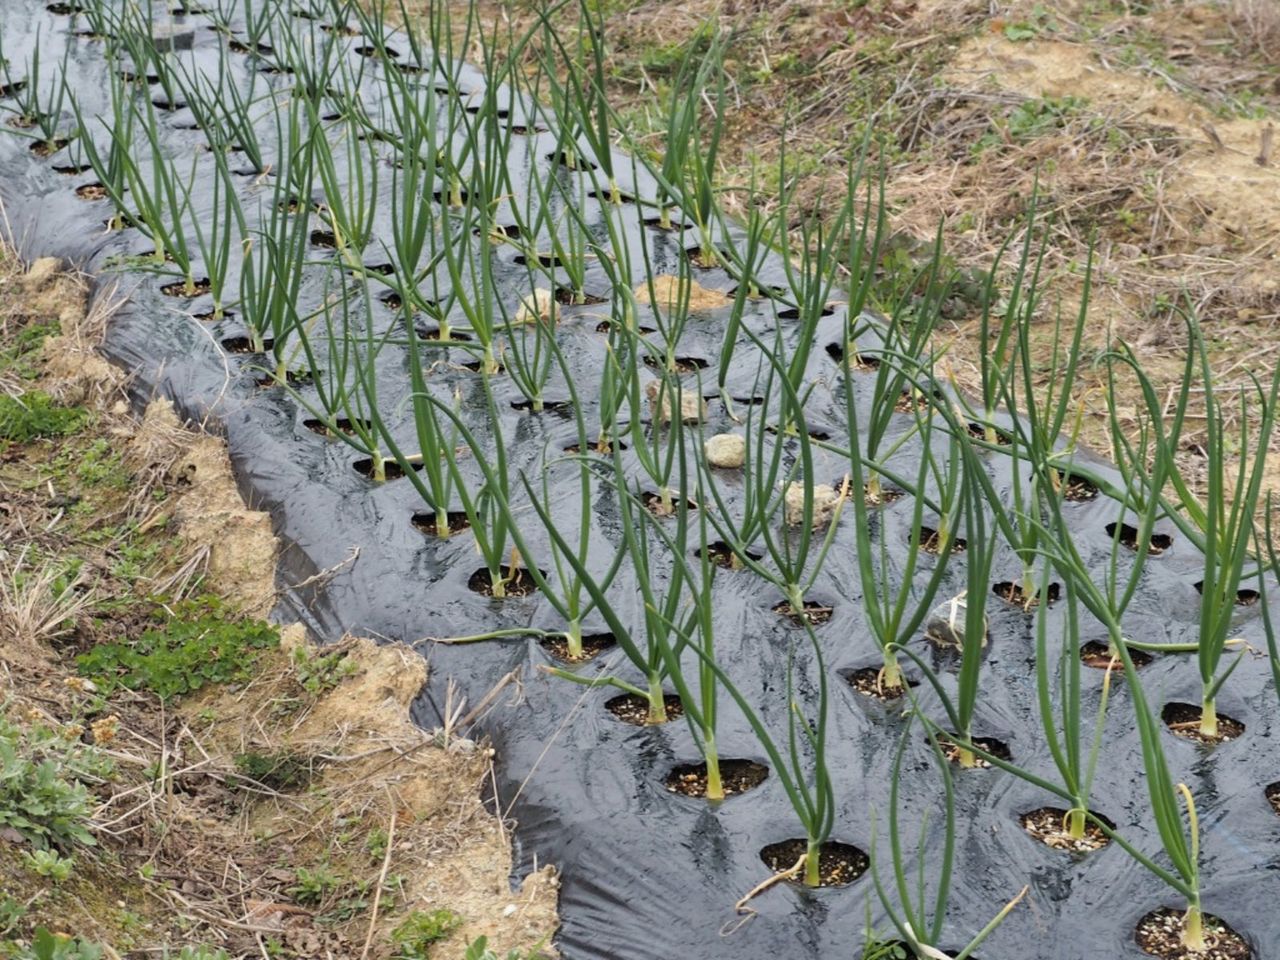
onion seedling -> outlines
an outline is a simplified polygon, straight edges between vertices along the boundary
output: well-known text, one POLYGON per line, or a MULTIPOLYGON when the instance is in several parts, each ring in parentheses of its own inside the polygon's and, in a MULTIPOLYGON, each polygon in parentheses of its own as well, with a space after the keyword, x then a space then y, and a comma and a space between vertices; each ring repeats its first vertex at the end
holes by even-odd
POLYGON ((0 60, 5 76, 5 87, 17 105, 16 115, 7 126, 10 132, 35 139, 32 148, 45 157, 64 146, 74 135, 74 130, 69 134, 64 125, 64 107, 68 98, 68 87, 65 79, 72 47, 67 46, 59 73, 46 84, 42 83, 40 53, 40 32, 37 28, 34 48, 29 61, 25 78, 20 80, 13 78, 1 49, 0 60), (36 132, 28 134, 28 128, 36 132))
MULTIPOLYGON (((379 163, 373 141, 362 141, 357 134, 358 128, 353 121, 337 121, 342 130, 340 137, 345 147, 341 171, 335 159, 335 152, 326 128, 313 105, 309 105, 311 130, 308 154, 312 158, 324 195, 324 205, 321 215, 332 231, 339 257, 351 268, 360 269, 363 265, 362 254, 372 239, 377 206, 379 163)), ((309 197, 309 191, 299 190, 300 197, 309 197)), ((298 170, 294 164, 291 169, 296 177, 298 170)))
POLYGON ((77 142, 115 211, 108 225, 114 229, 122 229, 127 222, 132 223, 136 219, 130 214, 126 194, 130 154, 136 134, 136 111, 131 107, 128 85, 119 75, 117 71, 113 71, 110 83, 111 105, 110 123, 99 117, 109 138, 109 144, 104 153, 100 151, 82 112, 78 98, 71 94, 70 101, 80 133, 77 142))

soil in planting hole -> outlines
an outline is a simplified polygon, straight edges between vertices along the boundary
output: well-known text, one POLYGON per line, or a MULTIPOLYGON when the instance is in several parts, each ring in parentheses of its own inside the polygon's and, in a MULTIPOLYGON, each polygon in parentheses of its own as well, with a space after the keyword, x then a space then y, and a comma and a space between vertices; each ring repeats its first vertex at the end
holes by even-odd
MULTIPOLYGON (((869 858, 863 851, 852 845, 836 841, 828 841, 819 847, 819 885, 823 887, 836 887, 848 885, 861 877, 869 867, 869 858)), ((761 850, 760 856, 765 865, 777 873, 792 869, 809 847, 806 839, 792 839, 768 845, 761 850)), ((798 875, 791 881, 800 885, 803 881, 803 877, 798 875)))
MULTIPOLYGON (((249 355, 258 353, 252 340, 246 336, 239 336, 222 339, 221 345, 228 353, 239 355, 249 355)), ((273 347, 274 343, 273 339, 264 339, 262 353, 269 352, 273 347)))
MULTIPOLYGON (((414 527, 426 535, 434 537, 438 536, 437 527, 437 514, 433 512, 418 512, 413 514, 411 521, 414 527)), ((446 516, 447 525, 450 535, 459 533, 469 528, 469 520, 467 514, 463 511, 447 511, 446 516)))
POLYGON ((37 141, 30 146, 30 152, 39 157, 44 158, 50 156, 65 147, 70 141, 66 138, 54 138, 56 139, 37 141))
POLYGON ((46 6, 47 11, 55 15, 71 15, 83 12, 83 8, 75 4, 60 2, 54 2, 46 6))
POLYGON ((105 186, 97 181, 93 183, 86 184, 76 188, 75 194, 78 198, 91 201, 103 200, 107 198, 108 192, 105 186))
POLYGON ((808 625, 818 625, 826 623, 832 618, 833 608, 814 601, 804 601, 804 612, 798 614, 788 601, 783 601, 770 608, 776 613, 789 619, 797 625, 804 625, 807 621, 808 625))
POLYGON ((589 662, 604 652, 616 646, 616 641, 612 634, 599 634, 581 637, 582 655, 574 656, 570 654, 568 640, 562 636, 544 637, 539 640, 539 645, 554 659, 570 664, 579 664, 589 662))
MULTIPOLYGON (((674 357, 674 372, 678 374, 689 374, 705 369, 709 366, 709 361, 699 357, 674 357)), ((666 358, 650 355, 644 355, 642 359, 645 365, 653 369, 663 369, 666 365, 666 358)))
POLYGON ((615 193, 610 195, 609 191, 592 191, 588 192, 587 196, 600 202, 605 203, 618 203, 631 204, 637 202, 637 198, 632 195, 620 189, 615 193))
MULTIPOLYGON (((1260 592, 1250 589, 1238 589, 1235 602, 1239 606, 1251 606, 1257 603, 1260 598, 1260 592)), ((1194 586, 1198 593, 1203 595, 1203 581, 1199 581, 1194 586)))
MULTIPOLYGON (((538 588, 534 579, 524 568, 513 569, 505 564, 499 567, 501 579, 505 582, 504 599, 524 597, 535 592, 538 588)), ((487 568, 480 568, 469 577, 467 585, 473 592, 489 597, 493 597, 493 586, 490 573, 487 568)))
MULTIPOLYGON (((1003 741, 995 738, 983 737, 973 737, 971 742, 980 749, 1002 761, 1012 762, 1012 754, 1007 744, 1003 741)), ((939 735, 938 741, 944 755, 951 763, 959 765, 961 754, 961 748, 944 736, 939 735)), ((990 769, 992 765, 988 760, 975 755, 972 769, 990 769)))
MULTIPOLYGON (((478 374, 483 372, 485 364, 481 359, 460 364, 461 368, 478 374)), ((499 376, 506 373, 506 369, 503 364, 497 363, 496 368, 488 372, 492 375, 499 376)), ((460 339, 456 334, 452 339, 460 339)))
MULTIPOLYGON (((780 320, 799 320, 803 312, 800 307, 789 307, 782 310, 778 311, 777 315, 780 320)), ((821 310, 820 317, 827 317, 833 315, 835 311, 834 305, 830 304, 825 304, 821 310)))
POLYGON ((1069 502, 1087 502, 1096 499, 1099 493, 1099 488, 1092 482, 1087 479, 1069 474, 1064 474, 1059 478, 1063 488, 1063 499, 1069 502))
MULTIPOLYGON (((384 459, 383 466, 386 481, 396 480, 405 476, 405 472, 401 465, 393 459, 384 459)), ((358 473, 373 480, 373 463, 372 458, 362 458, 352 462, 352 468, 358 473)), ((422 468, 422 464, 410 464, 416 472, 422 468)))
MULTIPOLYGON (((868 508, 875 508, 888 505, 904 497, 904 491, 893 487, 881 486, 878 494, 873 494, 865 491, 864 502, 868 508)), ((841 489, 845 478, 840 477, 831 485, 837 490, 841 489)))
MULTIPOLYGON (((759 300, 781 298, 787 296, 790 291, 786 288, 779 286, 766 286, 753 288, 749 287, 747 293, 748 299, 759 300)), ((726 298, 736 298, 741 287, 736 285, 725 292, 726 298)))
POLYGON ((186 298, 196 298, 211 291, 211 281, 207 278, 194 278, 189 285, 185 279, 161 286, 161 291, 164 296, 186 298))
POLYGON ((518 254, 513 258, 513 262, 520 265, 529 265, 531 260, 535 261, 543 267, 548 269, 564 265, 558 256, 551 254, 537 254, 531 258, 524 254, 518 254))
POLYGON ((854 670, 846 674, 846 680, 857 693, 885 702, 894 702, 902 699, 905 695, 907 688, 918 686, 918 681, 903 677, 904 684, 896 687, 885 685, 883 678, 883 666, 869 666, 854 670))
MULTIPOLYGON (((1021 584, 1009 581, 993 584, 993 594, 1010 605, 1020 607, 1027 611, 1039 605, 1042 599, 1038 593, 1029 597, 1025 594, 1021 584)), ((1057 583, 1050 583, 1047 588, 1045 599, 1050 607, 1059 600, 1061 593, 1061 585, 1057 583)))
MULTIPOLYGON (((1054 849, 1079 853, 1091 852, 1106 846, 1110 841, 1102 829, 1090 820, 1086 820, 1083 837, 1078 839, 1072 838, 1067 827, 1068 810, 1054 807, 1042 807, 1023 814, 1018 821, 1029 835, 1041 843, 1054 849)), ((1109 819, 1090 811, 1111 829, 1116 826, 1109 819)))
POLYGON ((398 294, 393 292, 389 292, 378 298, 381 303, 393 311, 398 310, 403 306, 403 298, 398 294))
MULTIPOLYGON (((586 453, 601 456, 610 456, 615 448, 612 444, 606 442, 602 445, 598 443, 588 443, 586 453)), ((568 454, 577 455, 582 453, 582 449, 578 443, 570 443, 562 448, 563 452, 568 454)), ((624 451, 628 449, 628 444, 621 442, 617 442, 617 446, 620 451, 624 451)))
MULTIPOLYGON (((1119 528, 1119 542, 1127 548, 1136 552, 1138 548, 1138 529, 1128 524, 1113 522, 1107 525, 1105 529, 1108 537, 1114 539, 1119 528)), ((1171 535, 1159 533, 1153 533, 1150 538, 1147 549, 1148 556, 1159 556, 1169 549, 1173 541, 1171 535)))
POLYGON ((1274 812, 1280 816, 1280 780, 1269 785, 1265 789, 1265 795, 1274 812))
POLYGON ((663 218, 659 215, 651 216, 643 219, 643 224, 648 227, 666 232, 677 233, 691 228, 695 225, 681 221, 672 213, 667 222, 663 223, 663 218))
POLYGON ((448 338, 442 338, 440 328, 428 328, 415 326, 415 332, 422 340, 446 343, 456 342, 461 343, 472 341, 472 337, 456 330, 450 330, 448 338))
POLYGON ((546 155, 546 159, 559 164, 570 170, 593 170, 598 169, 598 165, 594 162, 580 154, 570 154, 564 151, 558 151, 546 155))
MULTIPOLYGON (((449 194, 441 191, 437 191, 432 194, 434 202, 443 206, 451 206, 449 194)), ((460 204, 466 205, 469 195, 466 190, 459 190, 457 196, 460 204)))
MULTIPOLYGON (((923 551, 930 554, 937 555, 941 552, 941 536, 936 529, 922 526, 920 530, 920 546, 923 551)), ((952 555, 964 553, 967 549, 967 539, 953 536, 951 540, 950 552, 952 555)))
MULTIPOLYGON (((303 426, 312 432, 329 439, 335 439, 338 434, 350 436, 356 432, 354 423, 349 418, 341 417, 332 422, 334 429, 320 419, 310 418, 303 421, 303 426)), ((372 425, 367 421, 362 421, 361 426, 366 432, 372 430, 372 425)))
MULTIPOLYGON (((726 797, 742 794, 760 785, 768 778, 769 767, 754 761, 739 759, 722 759, 718 762, 723 790, 726 797)), ((697 798, 705 798, 707 788, 707 763, 682 764, 674 768, 665 780, 666 789, 670 792, 697 798)))
MULTIPOLYGON (((1109 650, 1109 642, 1102 640, 1095 640, 1086 642, 1080 649, 1081 660, 1084 665, 1095 669, 1106 670, 1111 664, 1113 659, 1109 650)), ((1129 649, 1130 657, 1135 667, 1140 669, 1150 664, 1153 659, 1152 655, 1144 651, 1136 649, 1129 649)), ((1123 675, 1122 661, 1115 657, 1116 666, 1113 679, 1117 679, 1123 675)))
POLYGON ((1200 705, 1176 701, 1167 703, 1161 713, 1162 720, 1173 734, 1182 738, 1204 744, 1215 744, 1229 741, 1239 738, 1245 731, 1245 726, 1242 722, 1218 712, 1218 726, 1218 737, 1206 737, 1199 731, 1202 712, 1200 705))
POLYGON ((66 176, 73 176, 89 172, 94 168, 89 164, 59 164, 52 167, 54 172, 66 176))
MULTIPOLYGON (((637 726, 651 726, 649 718, 649 704, 647 699, 633 694, 624 694, 608 700, 603 706, 620 721, 637 726)), ((663 696, 667 722, 683 717, 683 707, 679 697, 673 694, 668 694, 663 696)))
MULTIPOLYGON (((979 440, 988 441, 987 428, 982 424, 975 422, 968 423, 968 433, 974 438, 979 440)), ((1005 432, 996 428, 992 428, 995 443, 1000 446, 1004 446, 1011 445, 1012 441, 1011 437, 1005 432)))
POLYGON ((607 298, 583 291, 580 295, 570 288, 563 286, 556 286, 554 293, 554 299, 563 306, 582 306, 603 304, 608 302, 607 298))
POLYGON ((718 266, 720 262, 718 254, 714 252, 705 255, 700 247, 692 247, 685 250, 686 259, 695 266, 702 269, 712 269, 718 266))
POLYGON ((1251 960, 1253 953, 1247 942, 1218 917, 1207 913, 1202 914, 1202 924, 1206 946, 1204 951, 1191 951, 1181 943, 1185 911, 1163 906, 1147 914, 1138 922, 1134 932, 1135 943, 1147 954, 1167 960, 1251 960))
MULTIPOLYGON (((614 329, 614 321, 610 320, 603 320, 595 328, 595 332, 602 334, 608 334, 614 329)), ((654 333, 656 329, 642 326, 638 326, 635 331, 641 335, 648 335, 654 333)))
POLYGON ((389 47, 380 48, 376 46, 368 45, 362 45, 354 48, 354 52, 362 56, 370 58, 380 58, 383 54, 392 59, 397 59, 401 56, 399 52, 389 47))
POLYGON ((336 249, 338 244, 335 232, 318 229, 311 231, 309 239, 311 244, 318 247, 329 249, 336 249))
MULTIPOLYGON (((677 509, 676 501, 679 497, 673 494, 667 498, 670 503, 664 503, 662 496, 655 491, 644 491, 641 495, 642 502, 647 510, 656 517, 665 518, 675 516, 677 509)), ((696 510, 698 506, 695 500, 687 499, 686 502, 689 510, 696 510)))
MULTIPOLYGON (((856 353, 856 359, 849 362, 850 369, 866 373, 874 372, 880 368, 880 358, 856 353)), ((845 364, 846 349, 838 343, 831 343, 826 346, 825 351, 830 358, 838 364, 845 364)))
MULTIPOLYGON (((286 370, 284 377, 285 383, 291 386, 307 385, 313 383, 315 378, 311 371, 304 371, 286 370)), ((255 380, 256 386, 262 389, 268 389, 282 385, 274 374, 269 374, 255 380)))
MULTIPOLYGON (((707 545, 706 549, 710 562, 723 569, 733 571, 739 571, 747 569, 742 565, 734 566, 734 551, 729 545, 722 541, 717 541, 707 545)), ((757 562, 762 559, 762 555, 751 551, 746 551, 748 557, 752 560, 757 562)), ((698 559, 702 559, 702 548, 698 548, 694 553, 698 559)))

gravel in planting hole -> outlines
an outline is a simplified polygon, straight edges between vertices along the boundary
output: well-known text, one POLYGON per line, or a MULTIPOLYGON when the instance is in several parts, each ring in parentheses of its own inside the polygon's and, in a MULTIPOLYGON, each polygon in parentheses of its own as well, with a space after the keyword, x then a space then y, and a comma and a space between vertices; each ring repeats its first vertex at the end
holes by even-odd
MULTIPOLYGON (((1105 527, 1108 538, 1114 538, 1118 527, 1120 543, 1131 550, 1137 551, 1138 545, 1138 529, 1128 524, 1113 522, 1105 527)), ((1153 533, 1150 538, 1147 551, 1150 556, 1158 556, 1164 553, 1172 544, 1172 538, 1169 534, 1153 533)))
POLYGON ((1245 726, 1242 722, 1218 712, 1218 718, 1218 734, 1217 738, 1204 736, 1199 729, 1202 711, 1199 705, 1182 702, 1168 702, 1161 712, 1162 720, 1173 734, 1182 738, 1204 744, 1212 744, 1230 741, 1239 738, 1245 731, 1245 726))
MULTIPOLYGON (((837 841, 828 841, 819 847, 819 875, 821 887, 836 887, 848 885, 861 877, 868 869, 870 862, 868 856, 861 850, 853 845, 837 841)), ((779 873, 791 869, 807 850, 808 844, 806 839, 792 839, 768 845, 761 850, 760 855, 762 861, 772 870, 779 873)), ((790 882, 802 884, 802 878, 798 876, 790 882)))
POLYGON ((919 682, 904 677, 904 685, 896 687, 886 686, 883 681, 883 668, 878 666, 869 666, 851 671, 845 675, 846 680, 857 693, 885 702, 893 702, 904 698, 907 687, 917 687, 919 682))
MULTIPOLYGON (((1081 646, 1080 653, 1082 663, 1086 666, 1096 669, 1105 670, 1111 665, 1112 659, 1107 641, 1094 640, 1088 642, 1081 646)), ((1144 651, 1130 648, 1130 657, 1135 667, 1139 669, 1146 666, 1152 662, 1154 656, 1144 651)), ((1113 673, 1113 680, 1121 678, 1124 674, 1122 663, 1117 657, 1116 667, 1113 673)))
POLYGON ((538 643, 548 655, 559 661, 570 664, 579 664, 589 662, 604 652, 616 646, 616 639, 610 634, 596 634, 582 637, 582 654, 578 656, 570 656, 567 638, 561 637, 542 637, 538 643))
MULTIPOLYGON (((537 588, 536 582, 524 568, 518 568, 513 571, 509 566, 503 564, 500 568, 500 576, 505 582, 504 598, 514 598, 523 597, 535 592, 537 588)), ((493 597, 493 586, 488 568, 480 568, 469 577, 467 586, 470 590, 484 596, 493 597)))
POLYGON ((185 280, 178 281, 162 286, 160 291, 166 296, 192 299, 210 292, 212 283, 206 278, 193 279, 190 288, 185 280))
MULTIPOLYGON (((433 512, 420 512, 413 514, 411 520, 413 526, 426 535, 433 537, 437 536, 437 515, 433 512)), ((469 520, 467 514, 463 511, 448 511, 445 516, 450 534, 457 534, 469 528, 469 520)))
POLYGON ((1134 931, 1135 942, 1147 954, 1167 960, 1250 960, 1254 955, 1247 942, 1218 917, 1207 913, 1201 915, 1207 950, 1191 951, 1181 941, 1185 911, 1163 907, 1146 914, 1138 923, 1134 931))
MULTIPOLYGON (((604 707, 620 721, 637 726, 650 726, 648 700, 633 694, 624 694, 606 701, 604 707)), ((664 696, 664 700, 667 722, 680 718, 684 713, 682 703, 677 695, 669 694, 664 696)))
MULTIPOLYGON (((1041 598, 1038 594, 1028 598, 1024 593, 1022 585, 1018 583, 1004 580, 993 585, 993 594, 1008 604, 1029 610, 1039 605, 1041 598)), ((1059 600, 1061 593, 1061 585, 1057 583, 1050 583, 1046 592, 1047 602, 1050 607, 1059 600)))
POLYGON ((771 608, 773 612, 788 618, 798 626, 807 623, 811 625, 818 625, 826 623, 832 618, 833 608, 814 601, 805 601, 803 613, 797 613, 788 601, 782 601, 771 608))
MULTIPOLYGON (((768 778, 769 770, 765 765, 750 760, 721 758, 719 763, 722 786, 726 797, 742 794, 762 784, 768 778)), ((666 789, 670 792, 697 798, 705 798, 707 786, 707 766, 705 762, 680 765, 672 770, 665 780, 666 789)))
MULTIPOLYGON (((1018 820, 1029 835, 1041 843, 1054 849, 1082 853, 1092 852, 1106 846, 1110 841, 1104 832, 1092 821, 1086 820, 1084 836, 1078 839, 1072 838, 1067 828, 1066 821, 1069 810, 1052 807, 1042 807, 1024 814, 1018 820)), ((1115 826, 1112 821, 1091 811, 1111 829, 1115 826)))

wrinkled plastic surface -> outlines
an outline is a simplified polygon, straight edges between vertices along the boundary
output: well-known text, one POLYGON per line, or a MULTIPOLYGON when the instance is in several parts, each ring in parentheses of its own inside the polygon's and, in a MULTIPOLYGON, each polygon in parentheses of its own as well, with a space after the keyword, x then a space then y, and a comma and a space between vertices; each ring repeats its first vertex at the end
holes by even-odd
MULTIPOLYGON (((474 705, 507 673, 519 672, 480 722, 497 747, 497 804, 516 820, 517 874, 550 862, 563 870, 559 947, 570 960, 846 958, 859 955, 868 901, 879 932, 889 933, 868 875, 848 887, 810 892, 782 884, 752 901, 755 918, 739 923, 733 903, 767 876, 759 848, 801 834, 777 777, 717 807, 667 792, 662 783, 672 766, 700 759, 684 721, 643 729, 618 723, 601 705, 617 691, 585 689, 538 672, 553 661, 532 638, 446 647, 428 639, 513 627, 558 628, 554 612, 535 596, 496 603, 469 591, 466 580, 481 564, 468 535, 444 542, 422 536, 409 519, 424 506, 404 479, 375 487, 350 468, 359 455, 302 427, 305 412, 281 391, 259 389, 245 359, 224 354, 218 341, 239 332, 232 319, 212 329, 191 318, 209 306, 159 294, 171 277, 111 270, 112 260, 150 247, 134 233, 103 233, 108 204, 80 201, 72 190, 94 176, 58 174, 69 152, 39 160, 18 137, 0 137, 0 192, 12 237, 23 257, 65 257, 95 277, 98 297, 117 281, 130 298, 112 321, 103 350, 133 374, 135 397, 169 396, 183 415, 225 432, 242 490, 250 505, 269 511, 284 546, 279 575, 286 592, 281 616, 302 618, 323 638, 354 632, 414 643, 433 668, 414 715, 425 727, 437 724, 451 681, 474 705), (290 586, 332 569, 305 589, 290 586)), ((1011 776, 984 769, 957 774, 958 826, 955 877, 944 941, 963 944, 1026 884, 1029 896, 977 952, 989 960, 1141 957, 1131 933, 1141 914, 1178 898, 1115 845, 1081 860, 1050 850, 1024 835, 1017 815, 1055 800, 1011 776)), ((1276 703, 1265 661, 1249 654, 1223 690, 1219 711, 1247 724, 1245 736, 1210 750, 1166 736, 1172 777, 1191 786, 1201 813, 1205 907, 1251 938, 1258 958, 1276 953, 1280 823, 1264 798, 1262 786, 1280 778, 1276 703)), ((812 598, 834 607, 832 619, 817 629, 831 682, 831 762, 838 807, 834 837, 870 851, 877 823, 882 851, 890 771, 902 723, 893 708, 869 701, 838 679, 848 670, 875 664, 879 655, 860 612, 851 517, 846 514, 812 598)), ((770 610, 779 601, 749 575, 721 572, 716 579, 718 657, 777 736, 786 733, 788 661, 794 655, 798 701, 813 704, 815 664, 799 630, 770 610)), ((1053 780, 1036 713, 1031 618, 993 598, 976 734, 1004 739, 1018 762, 1053 780)), ((1158 858, 1129 696, 1121 679, 1113 692, 1093 802, 1137 848, 1158 858)), ((7 0, 2 25, 5 56, 22 64, 39 36, 46 70, 69 48, 68 79, 88 114, 108 108, 101 46, 69 35, 70 21, 29 0, 7 0)), ((1127 629, 1136 640, 1179 643, 1195 639, 1197 555, 1188 543, 1178 542, 1151 562, 1127 629)), ((498 377, 497 406, 515 470, 539 471, 544 458, 577 439, 571 420, 516 411, 517 388, 498 377)), ((926 869, 937 868, 941 824, 938 776, 917 729, 907 749, 902 801, 908 848, 927 809, 926 869)), ((821 382, 807 409, 811 427, 834 429, 844 418, 843 385, 826 346, 840 342, 845 318, 839 309, 820 326, 807 375, 821 382)), ((580 388, 599 371, 605 338, 594 329, 607 307, 565 308, 559 336, 580 388)), ((1198 699, 1194 660, 1168 656, 1146 668, 1141 675, 1152 704, 1198 699)), ((1067 506, 1095 565, 1105 561, 1115 507, 1103 499, 1067 506)), ((613 495, 598 491, 592 507, 592 566, 606 567, 619 539, 613 495)), ((403 354, 383 356, 386 412, 412 447, 403 354)), ((727 309, 692 319, 678 353, 717 361, 727 309)), ((765 760, 748 725, 722 696, 720 755, 765 760)), ((440 396, 461 388, 469 423, 489 418, 474 375, 447 366, 432 375, 440 396)), ((873 517, 882 535, 901 556, 910 535, 910 499, 903 498, 873 517)), ((768 300, 750 302, 744 323, 763 334, 780 328, 789 349, 795 337, 768 300)), ((166 148, 194 157, 200 134, 182 130, 183 110, 164 117, 166 148)), ((216 68, 218 36, 196 17, 193 67, 216 68)), ((674 272, 682 243, 672 235, 648 232, 659 271, 674 272)), ((749 398, 758 370, 745 347, 731 377, 729 394, 749 398)), ((555 137, 545 133, 520 143, 511 168, 542 162, 555 137)), ((502 253, 500 284, 515 297, 528 276, 502 253)), ((719 269, 693 272, 706 288, 729 290, 734 279, 719 269)), ((1006 547, 995 562, 995 579, 1013 579, 1021 567, 1006 547)), ((845 469, 835 456, 817 452, 819 479, 836 479, 845 469)), ((1257 609, 1242 611, 1240 633, 1261 648, 1257 609)), ((567 495, 556 508, 566 531, 577 531, 577 504, 567 495)), ((707 431, 733 427, 720 400, 711 400, 707 431)), ((580 670, 629 669, 615 650, 580 670)), ((1002 489, 1009 488, 1008 459, 994 455, 989 466, 1002 489)), ((624 565, 613 595, 635 597, 632 574, 624 565)), ((963 590, 963 564, 956 564, 940 597, 963 590)), ((1087 711, 1095 706, 1102 673, 1088 671, 1087 711)), ((376 64, 365 62, 367 97, 377 98, 376 64)), ((853 375, 863 410, 873 377, 853 375)), ((894 462, 908 472, 914 460, 909 444, 894 462)), ((604 276, 594 273, 587 289, 608 293, 604 276)), ((245 197, 271 193, 245 177, 245 197)), ((246 79, 254 61, 243 56, 237 68, 246 79)), ((644 180, 622 187, 644 194, 644 180)), ((639 600, 627 614, 640 623, 639 600)))

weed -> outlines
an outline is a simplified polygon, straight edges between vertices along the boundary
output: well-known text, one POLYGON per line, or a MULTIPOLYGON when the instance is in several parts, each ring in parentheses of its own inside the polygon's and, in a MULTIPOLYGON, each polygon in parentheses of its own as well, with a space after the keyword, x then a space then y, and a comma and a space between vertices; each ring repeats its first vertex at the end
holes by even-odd
POLYGON ((51 879, 56 883, 61 883, 69 879, 74 869, 75 862, 73 858, 63 858, 56 851, 45 849, 23 854, 23 861, 27 867, 39 876, 51 879))
POLYGON ((38 361, 40 350, 46 337, 58 335, 61 331, 57 323, 30 322, 9 336, 7 345, 0 351, 0 368, 9 371, 24 380, 33 380, 38 377, 40 370, 38 361))
POLYGON ((6 935, 12 931, 27 912, 27 907, 17 900, 7 895, 0 899, 0 936, 6 935))
POLYGON ((263 786, 277 790, 285 790, 303 787, 310 781, 314 771, 314 764, 310 757, 283 750, 269 753, 248 752, 235 755, 236 768, 247 778, 263 786))
POLYGON ((50 932, 47 928, 41 927, 36 930, 30 946, 19 948, 13 960, 101 960, 104 950, 98 945, 71 935, 50 932))
POLYGON ((164 954, 166 960, 229 960, 230 956, 226 950, 202 945, 184 946, 177 955, 164 954))
POLYGON ((395 960, 427 960, 432 944, 446 938, 463 923, 463 918, 449 909, 439 909, 431 912, 413 911, 392 931, 392 940, 396 947, 395 960))
POLYGON ((98 679, 105 692, 119 685, 133 690, 148 689, 164 700, 197 690, 210 683, 228 683, 246 679, 261 650, 276 647, 280 641, 276 629, 262 621, 230 619, 232 613, 216 598, 206 597, 180 603, 173 608, 173 617, 161 627, 148 630, 135 640, 102 644, 76 659, 80 672, 98 679))
POLYGON ((383 860, 385 856, 389 839, 388 832, 381 828, 375 828, 369 831, 365 843, 365 847, 371 858, 379 862, 383 860))
POLYGON ((49 395, 39 391, 30 391, 18 396, 0 395, 0 440, 24 443, 37 438, 65 436, 77 431, 87 418, 87 413, 82 407, 65 407, 57 405, 49 395))
POLYGON ((289 889, 289 893, 298 904, 319 904, 342 887, 346 881, 326 865, 322 864, 313 869, 298 867, 295 872, 296 884, 289 889))
POLYGON ((1068 95, 1061 97, 1046 97, 1029 99, 1017 104, 1003 121, 993 120, 995 127, 978 139, 971 149, 975 157, 988 149, 997 148, 1007 143, 1024 143, 1060 130, 1071 120, 1079 116, 1089 102, 1083 98, 1068 95))
POLYGON ((348 658, 347 651, 343 649, 326 654, 315 652, 306 646, 300 645, 293 650, 292 663, 297 681, 309 695, 316 696, 334 688, 345 678, 355 673, 358 668, 356 663, 348 658))
POLYGON ((517 950, 509 950, 505 957, 501 957, 488 947, 487 937, 481 936, 469 945, 464 955, 464 960, 543 960, 545 955, 538 946, 526 953, 522 953, 517 950))
POLYGON ((114 451, 111 442, 104 436, 93 441, 86 450, 69 453, 75 460, 75 476, 88 486, 107 486, 118 489, 128 488, 130 477, 123 467, 120 453, 114 451))
POLYGON ((89 794, 81 778, 99 778, 110 771, 110 764, 91 749, 68 742, 59 734, 44 728, 23 729, 0 717, 0 825, 17 830, 40 852, 52 846, 65 849, 76 843, 90 845, 95 842, 86 826, 89 808, 89 794))

